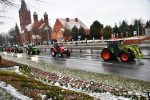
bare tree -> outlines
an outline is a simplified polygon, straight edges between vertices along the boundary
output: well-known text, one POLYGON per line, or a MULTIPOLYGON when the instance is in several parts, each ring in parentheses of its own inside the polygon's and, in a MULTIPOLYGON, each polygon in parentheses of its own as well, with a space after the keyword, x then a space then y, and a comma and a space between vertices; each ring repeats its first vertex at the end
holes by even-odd
MULTIPOLYGON (((5 14, 7 12, 7 8, 5 7, 13 7, 17 8, 20 6, 16 3, 19 1, 20 3, 22 0, 18 0, 18 1, 16 0, 0 0, 0 18, 11 18, 7 16, 2 16, 4 12, 5 14), (3 8, 4 6, 4 10, 3 8), (2 15, 1 16, 1 14, 2 14, 2 15)), ((33 1, 38 2, 47 3, 45 1, 41 0, 34 0, 33 1)), ((3 24, 4 24, 4 22, 0 20, 0 25, 3 24)))
POLYGON ((16 6, 16 4, 14 0, 0 0, 0 4, 8 6, 16 6))
MULTIPOLYGON (((3 4, 9 6, 16 6, 18 5, 14 2, 17 0, 0 0, 0 4, 3 4)), ((43 3, 47 3, 45 1, 39 0, 32 0, 35 1, 42 2, 43 3)), ((20 1, 22 0, 18 0, 20 1)))

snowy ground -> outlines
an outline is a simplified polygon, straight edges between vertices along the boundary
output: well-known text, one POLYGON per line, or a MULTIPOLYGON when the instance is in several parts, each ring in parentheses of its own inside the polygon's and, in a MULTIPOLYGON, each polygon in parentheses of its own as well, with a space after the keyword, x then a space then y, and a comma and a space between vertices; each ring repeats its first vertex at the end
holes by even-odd
POLYGON ((71 88, 68 84, 68 87, 62 86, 61 87, 59 83, 55 83, 55 86, 58 86, 63 88, 64 89, 70 90, 78 92, 81 92, 89 95, 95 98, 93 99, 96 100, 130 100, 132 99, 122 97, 120 96, 115 96, 108 92, 106 93, 97 93, 89 91, 84 91, 81 89, 77 89, 71 88))
MULTIPOLYGON (((0 81, 0 88, 5 89, 7 92, 8 93, 12 95, 14 99, 15 100, 16 97, 17 99, 18 100, 33 100, 29 98, 30 97, 25 96, 18 92, 15 88, 8 84, 4 82, 0 81)), ((11 99, 10 97, 9 99, 11 99)), ((1 98, 0 97, 0 99, 1 99, 1 98)))
MULTIPOLYGON (((68 87, 62 86, 57 82, 53 85, 56 86, 58 86, 64 89, 70 90, 82 93, 84 93, 93 97, 94 97, 94 100, 100 100, 98 99, 105 100, 119 100, 117 99, 122 100, 130 100, 129 98, 125 98, 120 96, 115 96, 108 92, 106 93, 96 93, 89 91, 84 91, 80 88, 81 89, 73 88, 68 84, 68 87)), ((7 92, 7 94, 11 94, 9 96, 11 95, 11 98, 14 98, 14 99, 15 100, 15 97, 16 98, 20 100, 30 100, 32 99, 28 97, 23 95, 16 90, 15 88, 8 84, 4 82, 0 81, 0 88, 5 89, 7 92)), ((0 68, 0 70, 2 70, 14 72, 18 74, 22 74, 19 70, 19 66, 13 66, 15 67, 4 68, 0 68)), ((53 84, 45 83, 51 85, 53 84)))

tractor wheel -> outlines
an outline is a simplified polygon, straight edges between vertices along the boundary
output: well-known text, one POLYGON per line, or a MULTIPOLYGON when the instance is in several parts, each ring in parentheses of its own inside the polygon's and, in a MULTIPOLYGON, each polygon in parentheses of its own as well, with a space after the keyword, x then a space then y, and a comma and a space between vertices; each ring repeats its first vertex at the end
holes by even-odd
POLYGON ((133 52, 133 50, 132 52, 129 48, 128 52, 129 56, 129 60, 131 61, 135 61, 134 58, 135 60, 135 56, 133 52))
POLYGON ((102 50, 101 55, 101 56, 104 61, 108 61, 111 60, 112 56, 112 52, 108 49, 106 49, 106 48, 102 50))
POLYGON ((40 51, 37 51, 37 55, 41 54, 40 53, 40 51))
POLYGON ((133 54, 128 54, 129 58, 129 61, 135 61, 135 55, 133 54))
POLYGON ((66 53, 67 58, 68 57, 70 57, 70 52, 68 50, 66 53))
POLYGON ((19 51, 17 50, 15 50, 15 53, 19 53, 19 51))
POLYGON ((51 54, 54 58, 56 56, 56 52, 53 50, 52 49, 51 54))
POLYGON ((23 50, 20 50, 19 53, 23 53, 23 50))
POLYGON ((120 54, 120 60, 123 62, 128 62, 130 59, 129 55, 123 52, 120 54))
POLYGON ((62 54, 59 55, 62 57, 64 57, 64 55, 62 54))
POLYGON ((38 51, 38 54, 40 54, 40 51, 38 51))

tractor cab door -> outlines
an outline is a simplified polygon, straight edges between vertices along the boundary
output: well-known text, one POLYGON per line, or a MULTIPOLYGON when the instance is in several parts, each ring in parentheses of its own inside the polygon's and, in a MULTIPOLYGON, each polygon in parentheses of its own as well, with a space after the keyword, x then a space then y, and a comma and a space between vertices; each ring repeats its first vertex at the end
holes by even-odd
POLYGON ((120 42, 118 41, 112 41, 107 43, 108 48, 113 52, 111 53, 118 54, 120 51, 120 42))
POLYGON ((114 44, 114 53, 116 54, 120 53, 120 43, 121 42, 118 41, 114 42, 113 46, 114 44))

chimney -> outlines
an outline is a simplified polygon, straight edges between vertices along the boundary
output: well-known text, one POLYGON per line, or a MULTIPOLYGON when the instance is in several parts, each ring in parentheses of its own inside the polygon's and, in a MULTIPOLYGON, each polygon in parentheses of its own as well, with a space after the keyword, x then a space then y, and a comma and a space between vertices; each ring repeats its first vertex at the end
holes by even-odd
POLYGON ((75 21, 78 22, 78 18, 75 18, 75 21))
POLYGON ((66 21, 69 22, 69 18, 66 18, 66 21))
POLYGON ((44 22, 48 25, 49 24, 48 20, 48 16, 46 12, 44 14, 44 22))
POLYGON ((33 16, 34 20, 34 24, 36 22, 38 22, 38 16, 36 12, 34 12, 33 16))

